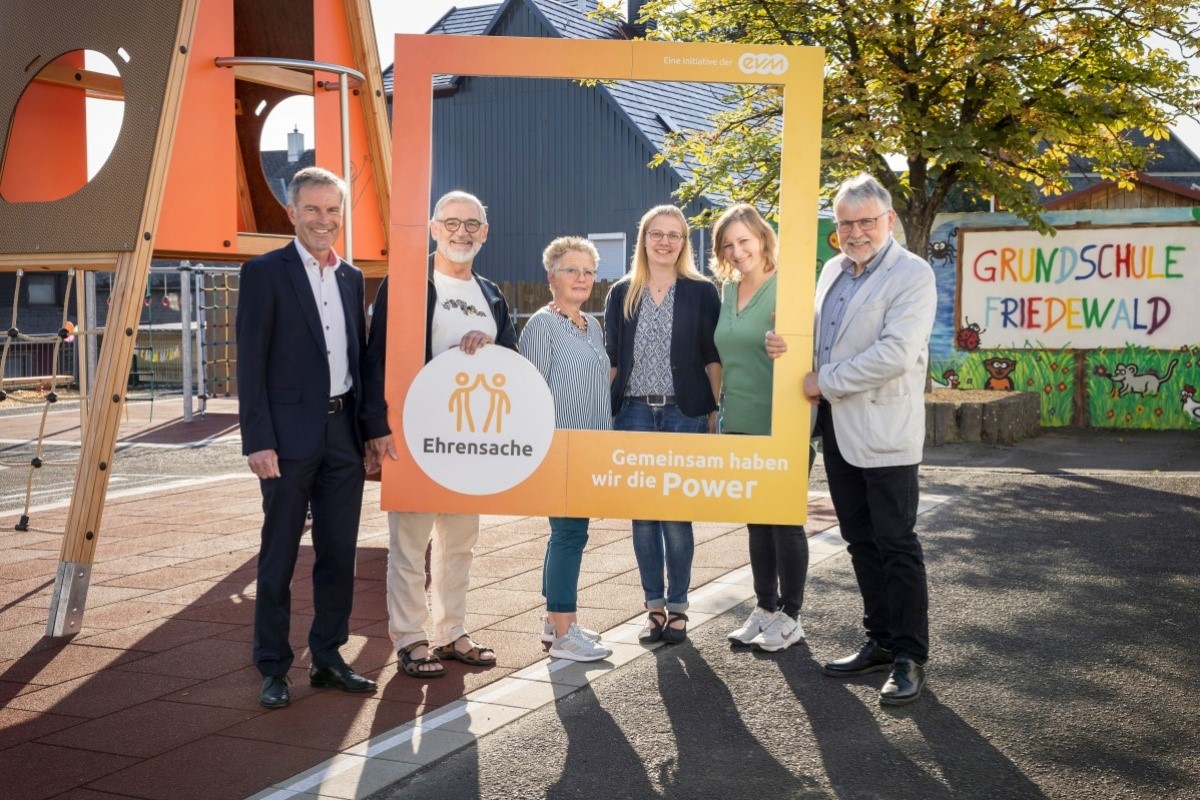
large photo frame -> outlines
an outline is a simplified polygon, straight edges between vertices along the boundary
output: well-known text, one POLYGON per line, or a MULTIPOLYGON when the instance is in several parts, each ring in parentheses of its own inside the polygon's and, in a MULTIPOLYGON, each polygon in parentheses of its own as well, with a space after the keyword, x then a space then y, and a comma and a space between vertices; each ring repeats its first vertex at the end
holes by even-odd
MULTIPOLYGON (((459 36, 397 35, 394 68, 389 317, 386 366, 388 417, 400 460, 385 462, 380 503, 385 510, 406 511, 692 520, 801 524, 806 521, 811 411, 801 392, 802 377, 812 368, 814 260, 816 249, 824 50, 809 47, 459 36), (437 441, 443 472, 454 472, 459 483, 435 477, 406 444, 425 434, 423 413, 440 419, 454 413, 454 383, 432 391, 424 358, 433 125, 432 81, 435 75, 766 84, 782 86, 786 119, 782 132, 778 294, 775 330, 788 341, 789 353, 775 362, 771 435, 762 436, 700 435, 557 429, 545 432, 543 444, 527 445, 510 429, 491 450, 437 441), (510 458, 491 467, 513 474, 514 486, 466 486, 460 482, 485 459, 510 458), (426 410, 404 412, 417 379, 426 410), (517 467, 509 447, 519 454, 535 451, 527 468, 517 467)), ((510 379, 504 409, 539 405, 525 402, 510 379)), ((440 372, 466 379, 464 371, 442 365, 440 372)), ((431 361, 430 368, 447 357, 476 358, 450 352, 431 361)))

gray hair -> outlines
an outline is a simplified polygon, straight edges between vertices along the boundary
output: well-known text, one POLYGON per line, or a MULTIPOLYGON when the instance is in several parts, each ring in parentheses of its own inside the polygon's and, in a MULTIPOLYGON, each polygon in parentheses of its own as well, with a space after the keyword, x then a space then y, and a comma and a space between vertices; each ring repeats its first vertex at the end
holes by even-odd
POLYGON ((834 198, 833 205, 835 209, 843 203, 855 205, 874 199, 880 201, 887 210, 892 210, 893 205, 890 193, 877 179, 866 173, 862 173, 848 179, 841 184, 834 198))
POLYGON ((480 222, 486 226, 487 220, 486 208, 476 196, 467 192, 459 190, 453 190, 440 197, 434 206, 433 217, 436 220, 440 219, 440 215, 445 206, 451 203, 458 202, 468 202, 474 204, 478 209, 480 222))
POLYGON ((342 207, 346 205, 348 194, 348 189, 345 181, 337 175, 323 168, 314 166, 302 169, 295 173, 288 185, 287 192, 288 202, 293 208, 297 208, 298 196, 301 189, 306 186, 333 186, 337 188, 340 194, 342 207))
POLYGON ((583 252, 592 258, 594 267, 599 265, 600 257, 597 249, 590 240, 576 236, 564 236, 555 239, 544 249, 542 256, 543 265, 547 273, 556 272, 564 255, 569 252, 583 252))

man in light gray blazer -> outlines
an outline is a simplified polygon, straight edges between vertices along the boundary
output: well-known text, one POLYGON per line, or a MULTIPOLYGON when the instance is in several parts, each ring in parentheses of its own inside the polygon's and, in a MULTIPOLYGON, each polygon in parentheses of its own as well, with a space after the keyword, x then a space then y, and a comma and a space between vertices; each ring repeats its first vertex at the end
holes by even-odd
POLYGON ((833 676, 856 676, 878 671, 891 672, 879 695, 882 705, 901 705, 917 700, 924 686, 928 646, 927 581, 921 547, 914 530, 918 504, 918 470, 924 439, 924 388, 928 366, 928 346, 938 298, 930 265, 892 239, 896 216, 889 192, 871 176, 862 174, 843 183, 833 201, 842 253, 824 265, 815 295, 815 370, 804 377, 804 395, 817 406, 817 431, 823 438, 824 465, 841 533, 846 540, 864 604, 864 623, 868 640, 858 653, 825 664, 824 673, 833 676))

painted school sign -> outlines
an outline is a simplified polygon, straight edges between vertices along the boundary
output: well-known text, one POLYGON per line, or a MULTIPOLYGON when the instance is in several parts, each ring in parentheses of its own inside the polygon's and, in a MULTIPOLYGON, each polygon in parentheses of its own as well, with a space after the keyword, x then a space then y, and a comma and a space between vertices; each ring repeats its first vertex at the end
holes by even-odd
POLYGON ((986 348, 1088 349, 1132 346, 1171 349, 1200 342, 1200 316, 1185 310, 1200 293, 1200 227, 1189 225, 1138 225, 1134 226, 1059 228, 1056 236, 1045 236, 1028 229, 959 229, 959 288, 955 329, 975 331, 986 348))

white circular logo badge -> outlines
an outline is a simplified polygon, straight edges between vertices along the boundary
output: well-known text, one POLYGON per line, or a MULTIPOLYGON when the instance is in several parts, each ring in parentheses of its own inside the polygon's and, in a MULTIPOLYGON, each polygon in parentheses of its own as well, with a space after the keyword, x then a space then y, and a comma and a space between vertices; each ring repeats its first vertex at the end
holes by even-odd
POLYGON ((744 73, 750 75, 781 75, 787 71, 789 65, 786 56, 782 54, 765 54, 745 53, 740 56, 737 67, 744 73))
POLYGON ((546 455, 553 439, 555 418, 552 394, 538 370, 524 358, 503 346, 487 345, 468 356, 456 347, 436 357, 423 367, 410 387, 404 404, 403 421, 406 443, 416 463, 433 481, 452 491, 472 495, 495 494, 520 484, 536 470, 546 455))

